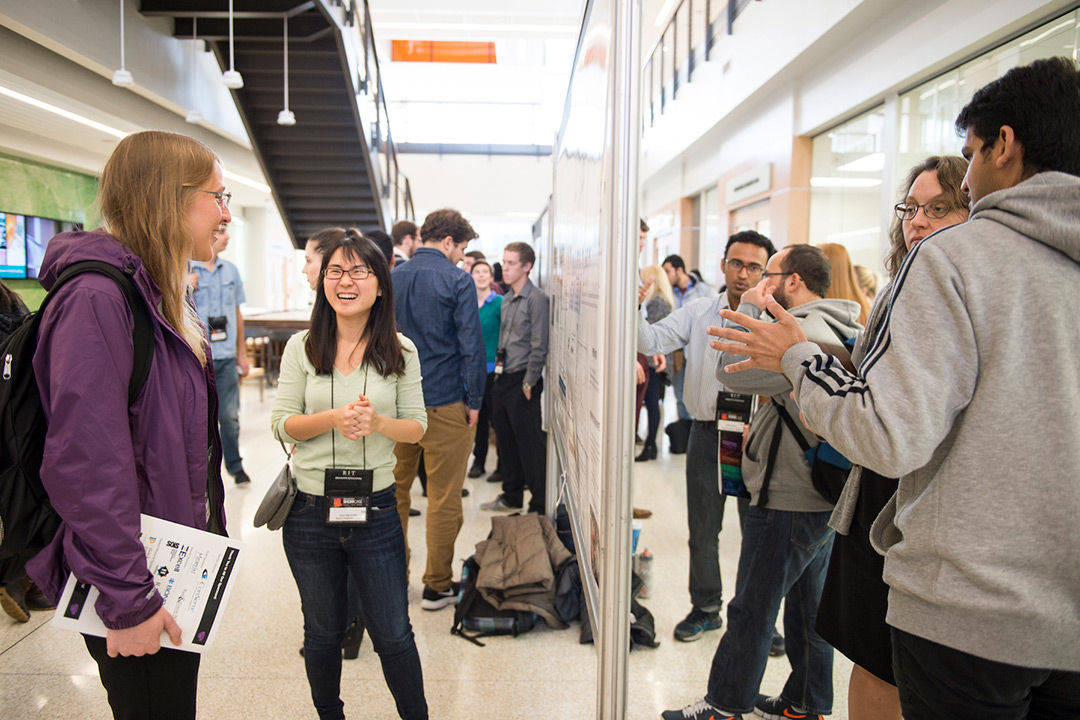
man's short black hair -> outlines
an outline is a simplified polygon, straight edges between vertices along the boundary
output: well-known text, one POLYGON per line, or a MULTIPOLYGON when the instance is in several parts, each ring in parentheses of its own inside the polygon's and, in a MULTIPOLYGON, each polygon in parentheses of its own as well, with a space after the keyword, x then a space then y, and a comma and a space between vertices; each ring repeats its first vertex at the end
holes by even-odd
POLYGON ((776 251, 774 246, 769 238, 755 231, 749 230, 741 231, 730 236, 725 247, 724 256, 726 258, 731 246, 736 243, 742 243, 755 245, 766 250, 767 257, 771 257, 776 251))
POLYGON ((831 284, 831 264, 824 252, 819 247, 802 244, 798 244, 787 247, 787 252, 782 259, 781 268, 783 272, 798 274, 809 291, 820 297, 824 297, 828 291, 831 284))
POLYGON ((956 129, 961 136, 969 130, 989 148, 993 146, 1002 126, 1010 126, 1023 150, 1023 163, 1026 174, 1048 171, 1058 171, 1080 176, 1080 72, 1073 61, 1064 57, 1054 57, 1011 69, 1003 76, 979 89, 956 118, 956 129))
POLYGON ((474 260, 486 260, 486 257, 483 252, 478 250, 468 251, 470 252, 465 253, 465 257, 471 258, 474 260))
POLYGON ((418 229, 415 223, 407 220, 401 220, 392 227, 391 233, 394 246, 400 246, 406 236, 411 236, 415 238, 418 236, 418 229))
POLYGON ((368 231, 362 234, 372 240, 386 258, 388 263, 391 263, 394 256, 394 245, 391 236, 381 230, 376 229, 368 231))
POLYGON ((666 257, 661 264, 661 267, 670 263, 675 270, 682 269, 685 273, 686 267, 684 260, 678 254, 673 254, 666 257))

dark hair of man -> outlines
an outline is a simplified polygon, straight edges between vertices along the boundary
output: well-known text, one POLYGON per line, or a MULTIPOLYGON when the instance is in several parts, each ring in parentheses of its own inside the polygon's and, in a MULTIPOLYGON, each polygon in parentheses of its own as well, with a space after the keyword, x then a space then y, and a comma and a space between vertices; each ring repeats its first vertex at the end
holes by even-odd
MULTIPOLYGON (((381 291, 370 310, 367 324, 362 337, 367 343, 363 361, 383 377, 404 375, 405 369, 403 348, 397 335, 392 283, 388 264, 383 254, 372 240, 364 237, 354 228, 350 228, 345 236, 323 253, 320 274, 324 274, 334 253, 341 248, 346 261, 365 265, 372 270, 381 291)), ((337 315, 325 295, 325 279, 321 278, 316 289, 316 297, 311 319, 311 327, 305 343, 306 354, 319 375, 332 374, 337 351, 337 315)))
MULTIPOLYGON (((969 162, 961 156, 931 156, 911 169, 901 189, 899 200, 903 203, 908 196, 914 183, 923 172, 934 171, 942 191, 942 198, 956 210, 967 213, 970 206, 970 196, 961 189, 969 162)), ((908 252, 904 237, 902 221, 894 215, 889 230, 890 250, 884 261, 885 269, 890 277, 894 277, 899 271, 902 263, 908 252)))
POLYGON ((661 267, 670 263, 675 270, 682 269, 685 273, 686 267, 684 260, 677 253, 666 257, 661 264, 661 267))
POLYGON ((393 242, 391 236, 381 230, 376 229, 364 233, 364 235, 373 241, 383 254, 389 264, 394 255, 393 250, 393 242))
POLYGON ((455 245, 465 243, 479 236, 469 223, 458 211, 451 209, 441 209, 431 213, 425 218, 424 223, 420 230, 421 237, 424 243, 438 243, 448 236, 452 237, 455 245))
POLYGON ((1023 165, 1025 178, 1044 171, 1057 171, 1080 176, 1080 131, 1077 126, 1080 115, 1080 72, 1073 61, 1064 57, 1052 57, 1011 69, 1003 76, 979 89, 971 100, 960 112, 955 123, 958 133, 962 135, 969 130, 984 143, 984 153, 993 147, 1002 126, 1010 126, 1023 150, 1023 165))
POLYGON ((728 252, 733 244, 738 243, 751 244, 765 249, 769 259, 776 251, 774 246, 769 238, 755 231, 749 230, 745 231, 741 231, 730 236, 725 247, 724 256, 726 260, 728 252))
POLYGON ((319 231, 310 236, 308 241, 314 243, 316 252, 322 257, 326 256, 328 248, 332 247, 337 247, 341 240, 347 235, 347 231, 343 228, 339 227, 331 227, 319 231))
POLYGON ((831 265, 829 259, 821 249, 817 247, 803 244, 797 244, 788 247, 782 262, 782 271, 786 273, 798 274, 804 284, 810 292, 820 297, 825 297, 831 284, 831 265))
POLYGON ((465 257, 471 258, 477 261, 486 260, 486 257, 483 252, 478 250, 476 250, 465 253, 465 257))
POLYGON ((393 225, 391 232, 394 246, 400 246, 407 236, 417 237, 417 233, 418 229, 415 223, 407 220, 403 220, 393 225))
POLYGON ((639 218, 640 226, 640 232, 649 232, 650 228, 644 220, 643 218, 639 218))
POLYGON ((522 264, 535 265, 535 254, 533 249, 529 244, 522 242, 515 242, 507 245, 504 250, 517 253, 522 264))

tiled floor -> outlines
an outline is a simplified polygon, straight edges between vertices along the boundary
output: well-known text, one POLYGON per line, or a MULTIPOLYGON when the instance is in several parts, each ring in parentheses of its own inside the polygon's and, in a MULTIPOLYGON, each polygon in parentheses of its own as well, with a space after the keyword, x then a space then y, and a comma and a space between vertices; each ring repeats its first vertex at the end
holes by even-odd
MULTIPOLYGON (((227 626, 203 661, 200 674, 199 717, 217 720, 264 718, 314 718, 301 656, 302 624, 298 595, 281 547, 280 534, 252 528, 252 516, 264 490, 279 470, 283 455, 268 431, 273 390, 260 402, 258 388, 250 382, 242 390, 241 448, 253 486, 226 488, 230 534, 247 541, 247 553, 226 616, 227 626)), ((490 638, 482 649, 450 634, 452 610, 421 611, 419 571, 414 571, 410 591, 410 613, 420 650, 431 717, 447 720, 467 719, 562 718, 581 720, 596 717, 596 655, 593 646, 578 644, 579 627, 553 632, 542 625, 524 636, 490 638)), ((687 705, 703 696, 710 664, 720 633, 709 633, 700 641, 682 644, 671 637, 674 626, 688 611, 686 529, 683 456, 668 454, 665 445, 657 461, 634 464, 634 505, 655 511, 645 523, 640 542, 655 556, 651 599, 644 601, 655 617, 661 647, 630 654, 628 719, 658 718, 660 711, 687 705)), ((104 691, 80 637, 47 624, 52 613, 34 613, 29 624, 16 624, 0 614, 0 713, 5 719, 42 718, 111 718, 104 691)), ((346 711, 350 718, 394 718, 394 706, 369 640, 365 639, 358 660, 344 662, 342 686, 346 711)), ((472 495, 464 499, 465 516, 457 547, 458 559, 465 559, 490 530, 489 515, 478 508, 497 494, 497 486, 482 479, 466 481, 472 495)), ((721 557, 726 596, 732 593, 740 539, 734 505, 730 505, 721 542, 721 557)), ((834 673, 836 718, 846 718, 846 686, 851 663, 837 655, 834 673)), ((760 691, 772 694, 779 692, 790 669, 786 658, 770 659, 760 691)), ((414 569, 424 567, 423 522, 413 522, 409 529, 414 569)), ((426 501, 415 484, 413 505, 426 513, 426 501)))

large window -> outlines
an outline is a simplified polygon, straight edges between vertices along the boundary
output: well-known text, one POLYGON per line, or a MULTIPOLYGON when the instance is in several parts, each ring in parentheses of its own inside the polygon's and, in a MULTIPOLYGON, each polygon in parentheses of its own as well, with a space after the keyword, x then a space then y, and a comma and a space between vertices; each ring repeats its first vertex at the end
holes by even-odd
POLYGON ((813 139, 810 226, 810 243, 836 242, 847 246, 854 262, 880 271, 882 252, 898 189, 911 167, 932 155, 959 154, 964 141, 955 133, 955 118, 977 89, 1006 73, 1010 69, 1045 57, 1064 56, 1080 61, 1080 10, 1065 14, 1009 42, 928 81, 813 139), (891 177, 885 177, 885 167, 891 167, 891 177))
POLYGON ((811 244, 838 243, 847 247, 854 263, 877 269, 879 265, 879 242, 883 231, 881 215, 882 176, 885 164, 884 107, 879 107, 861 115, 813 139, 812 161, 810 227, 809 238, 811 244))
POLYGON ((955 118, 977 89, 1003 75, 1014 67, 1052 56, 1066 56, 1077 60, 1080 11, 1073 11, 1044 25, 901 95, 897 106, 898 122, 897 159, 892 187, 896 188, 905 178, 909 169, 930 155, 959 154, 964 142, 955 132, 955 118))

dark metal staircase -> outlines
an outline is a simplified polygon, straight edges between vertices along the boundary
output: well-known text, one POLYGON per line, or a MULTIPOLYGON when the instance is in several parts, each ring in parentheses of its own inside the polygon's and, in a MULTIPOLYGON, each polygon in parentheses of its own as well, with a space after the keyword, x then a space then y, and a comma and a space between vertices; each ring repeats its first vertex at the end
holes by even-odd
MULTIPOLYGON (((395 153, 385 111, 366 2, 322 0, 234 0, 234 30, 235 69, 243 76, 244 87, 231 92, 277 205, 295 246, 300 248, 312 233, 330 226, 387 229, 394 221, 414 215, 407 179, 397 171, 395 153), (296 125, 284 127, 276 122, 283 107, 284 61, 283 34, 286 15, 289 35, 289 107, 295 115, 296 125)), ((215 54, 223 71, 230 67, 227 0, 141 0, 142 15, 173 18, 174 37, 190 40, 196 17, 198 34, 215 54)))

